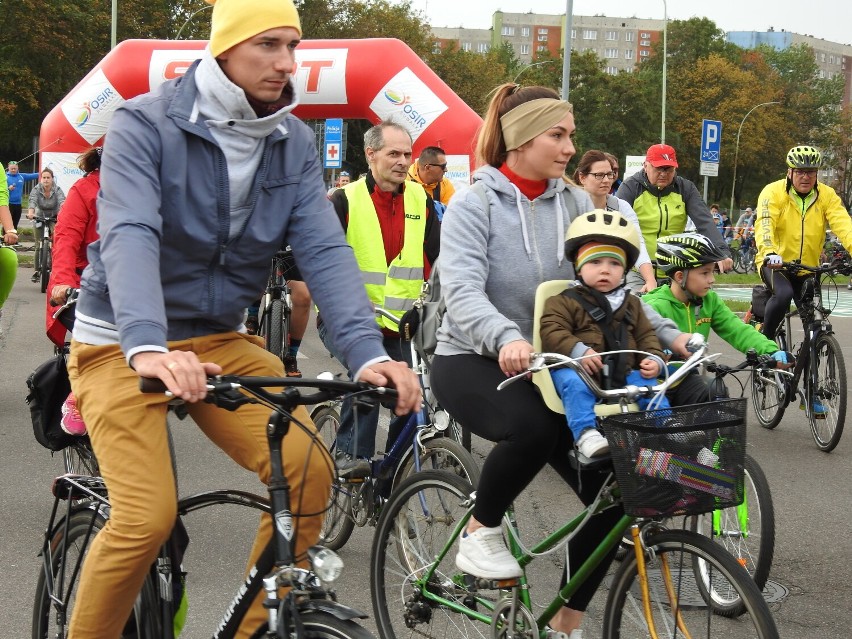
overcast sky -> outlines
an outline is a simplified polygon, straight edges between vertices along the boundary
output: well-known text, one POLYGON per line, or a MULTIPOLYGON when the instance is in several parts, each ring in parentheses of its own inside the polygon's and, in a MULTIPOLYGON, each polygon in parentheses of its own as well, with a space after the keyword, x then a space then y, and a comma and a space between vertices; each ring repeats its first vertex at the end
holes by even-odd
MULTIPOLYGON (((707 17, 716 23, 717 27, 725 31, 765 31, 772 27, 777 31, 786 30, 844 44, 852 44, 852 11, 846 0, 667 0, 668 19, 688 19, 692 17, 707 17)), ((412 5, 420 7, 431 25, 438 27, 490 28, 493 11, 501 10, 508 13, 522 13, 565 14, 567 0, 420 0, 412 5)), ((587 16, 602 14, 612 17, 629 17, 662 19, 664 15, 664 0, 573 0, 573 14, 587 16)))

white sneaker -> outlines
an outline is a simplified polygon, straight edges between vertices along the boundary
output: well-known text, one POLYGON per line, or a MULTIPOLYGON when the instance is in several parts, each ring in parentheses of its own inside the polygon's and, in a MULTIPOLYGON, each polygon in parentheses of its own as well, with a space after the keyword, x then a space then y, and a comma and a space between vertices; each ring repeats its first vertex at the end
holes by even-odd
POLYGON ((511 554, 504 543, 500 527, 484 527, 463 536, 459 539, 459 549, 456 556, 456 564, 459 569, 468 574, 487 579, 508 579, 520 577, 523 573, 517 561, 511 554))
POLYGON ((586 457, 594 457, 603 455, 609 452, 609 444, 605 437, 597 430, 593 428, 589 428, 582 432, 576 443, 578 451, 586 457))

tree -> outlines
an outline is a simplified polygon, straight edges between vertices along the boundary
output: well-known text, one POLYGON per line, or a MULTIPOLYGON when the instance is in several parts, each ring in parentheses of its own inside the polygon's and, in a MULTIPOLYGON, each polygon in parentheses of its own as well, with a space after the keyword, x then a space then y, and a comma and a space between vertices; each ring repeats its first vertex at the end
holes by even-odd
POLYGON ((834 169, 836 178, 833 184, 847 209, 852 209, 852 107, 847 107, 841 112, 834 142, 825 155, 828 165, 834 169))

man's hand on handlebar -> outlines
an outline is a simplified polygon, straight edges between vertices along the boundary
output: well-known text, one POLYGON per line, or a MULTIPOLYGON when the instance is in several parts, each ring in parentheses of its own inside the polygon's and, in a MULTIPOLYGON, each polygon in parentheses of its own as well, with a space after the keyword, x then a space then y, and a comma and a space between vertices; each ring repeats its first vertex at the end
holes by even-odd
POLYGON ((190 351, 171 351, 167 353, 157 352, 144 352, 136 353, 132 358, 132 366, 140 377, 157 378, 163 381, 169 391, 176 397, 191 403, 203 400, 207 394, 207 377, 222 374, 222 369, 219 365, 209 362, 200 362, 196 354, 190 351))
POLYGON ((394 361, 383 361, 369 366, 361 371, 358 380, 377 386, 390 386, 396 389, 398 394, 397 402, 394 411, 397 415, 405 415, 413 411, 419 410, 422 400, 421 389, 418 377, 404 362, 394 361))
POLYGON ((764 263, 769 269, 777 270, 783 268, 783 260, 781 256, 773 253, 766 256, 764 263))

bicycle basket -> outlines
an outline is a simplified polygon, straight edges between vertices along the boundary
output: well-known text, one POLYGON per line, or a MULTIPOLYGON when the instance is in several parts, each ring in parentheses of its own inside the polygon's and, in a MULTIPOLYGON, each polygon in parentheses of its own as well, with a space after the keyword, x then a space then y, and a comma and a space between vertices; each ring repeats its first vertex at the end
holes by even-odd
POLYGON ((743 489, 747 399, 735 398, 708 403, 642 412, 616 414, 603 419, 603 429, 609 442, 612 460, 626 514, 636 517, 656 517, 697 514, 738 505, 744 500, 743 489))

